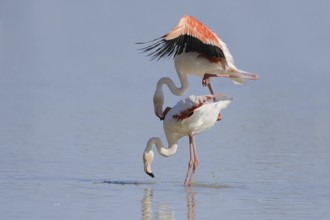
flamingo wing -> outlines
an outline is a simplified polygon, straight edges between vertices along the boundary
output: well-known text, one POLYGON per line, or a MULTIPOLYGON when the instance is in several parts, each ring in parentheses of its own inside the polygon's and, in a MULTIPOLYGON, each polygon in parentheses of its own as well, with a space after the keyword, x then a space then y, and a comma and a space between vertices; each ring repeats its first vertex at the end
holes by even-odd
POLYGON ((193 115, 194 111, 202 106, 202 105, 211 100, 216 96, 214 95, 210 95, 208 96, 191 96, 177 103, 178 104, 173 107, 173 110, 177 112, 177 113, 173 115, 173 119, 178 120, 176 121, 181 121, 185 119, 191 117, 189 116, 193 115))
POLYGON ((165 35, 152 41, 145 43, 151 43, 150 45, 140 49, 144 52, 149 53, 147 54, 153 58, 150 59, 159 59, 178 55, 184 52, 197 52, 204 56, 210 57, 214 59, 226 60, 225 54, 223 46, 225 45, 217 35, 211 30, 202 23, 196 19, 191 16, 186 15, 181 18, 178 24, 172 31, 165 35))

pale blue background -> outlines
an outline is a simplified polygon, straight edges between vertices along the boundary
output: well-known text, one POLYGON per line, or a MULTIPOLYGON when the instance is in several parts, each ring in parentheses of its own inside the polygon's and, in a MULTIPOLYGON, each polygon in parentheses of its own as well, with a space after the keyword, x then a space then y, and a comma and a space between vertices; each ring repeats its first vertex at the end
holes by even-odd
MULTIPOLYGON (((152 190, 151 218, 185 219, 190 210, 185 203, 193 197, 195 219, 329 219, 330 147, 330 78, 329 69, 330 33, 329 28, 330 18, 328 1, 251 1, 52 1, 48 0, 32 1, 0 0, 0 216, 4 219, 102 219, 107 218, 148 219, 143 210, 143 199, 152 190), (187 140, 182 140, 176 156, 171 158, 156 156, 154 164, 156 179, 152 180, 142 172, 142 155, 147 139, 152 136, 159 136, 165 141, 161 124, 153 115, 152 97, 157 80, 164 75, 178 82, 172 60, 150 62, 139 50, 135 42, 152 40, 170 31, 184 14, 193 15, 215 31, 228 45, 239 68, 259 74, 260 80, 250 82, 245 86, 235 86, 226 79, 212 81, 215 90, 235 97, 234 102, 223 113, 224 120, 208 132, 196 138, 201 162, 194 179, 207 187, 196 187, 187 193, 182 185, 189 157, 187 140), (127 181, 140 181, 154 184, 130 185, 93 184, 104 180, 127 181)), ((191 77, 188 94, 207 95, 207 89, 202 87, 200 78, 191 77)), ((179 99, 166 91, 166 105, 172 105, 179 99)))

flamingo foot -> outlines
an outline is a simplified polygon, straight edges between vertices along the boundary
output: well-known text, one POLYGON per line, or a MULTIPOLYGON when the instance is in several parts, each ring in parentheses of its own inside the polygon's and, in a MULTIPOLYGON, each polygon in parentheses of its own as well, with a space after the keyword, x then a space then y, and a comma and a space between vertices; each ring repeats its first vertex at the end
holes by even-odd
POLYGON ((210 82, 209 78, 211 77, 211 74, 205 73, 202 80, 202 85, 205 86, 209 86, 210 82))
POLYGON ((222 115, 223 114, 219 113, 217 119, 217 121, 221 121, 222 119, 222 115))
POLYGON ((209 78, 215 75, 211 74, 205 73, 207 74, 204 74, 202 81, 202 85, 205 86, 207 86, 211 94, 213 95, 214 93, 210 83, 210 79, 209 78))

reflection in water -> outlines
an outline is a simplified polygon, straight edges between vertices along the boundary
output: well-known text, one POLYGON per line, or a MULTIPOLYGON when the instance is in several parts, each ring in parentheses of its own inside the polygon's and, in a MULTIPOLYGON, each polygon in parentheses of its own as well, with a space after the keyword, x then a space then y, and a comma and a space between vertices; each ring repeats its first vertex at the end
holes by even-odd
POLYGON ((145 191, 144 196, 141 202, 142 204, 142 219, 145 220, 156 219, 167 220, 171 220, 175 219, 175 213, 173 208, 170 204, 162 202, 157 202, 157 206, 154 214, 154 216, 152 212, 153 194, 153 189, 151 188, 146 188, 145 191))
MULTIPOLYGON (((153 188, 146 188, 144 192, 144 195, 142 201, 141 199, 142 207, 142 219, 145 220, 155 219, 168 220, 174 220, 175 218, 175 211, 171 205, 167 202, 157 202, 157 206, 154 215, 152 214, 153 192, 153 188)), ((195 193, 192 189, 191 187, 186 187, 186 191, 187 205, 186 203, 187 211, 187 219, 190 220, 195 220, 196 212, 196 208, 195 193)))
POLYGON ((145 220, 150 220, 152 215, 152 188, 146 188, 145 191, 144 196, 141 202, 142 204, 142 219, 145 220))
POLYGON ((189 220, 195 220, 196 212, 196 206, 195 197, 195 193, 192 189, 191 187, 186 187, 187 199, 187 203, 188 213, 187 215, 189 220))

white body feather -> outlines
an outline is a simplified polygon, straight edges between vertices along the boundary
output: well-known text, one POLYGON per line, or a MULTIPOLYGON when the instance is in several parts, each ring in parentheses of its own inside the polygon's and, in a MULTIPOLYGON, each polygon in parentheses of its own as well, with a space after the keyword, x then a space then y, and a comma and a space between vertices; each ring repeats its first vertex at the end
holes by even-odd
POLYGON ((224 97, 216 98, 215 102, 213 99, 212 99, 204 103, 199 107, 195 110, 191 116, 182 120, 178 120, 173 116, 180 114, 188 109, 198 105, 203 102, 203 98, 206 96, 191 96, 187 98, 180 101, 169 111, 165 117, 163 125, 167 137, 173 139, 179 139, 184 136, 192 135, 197 134, 203 132, 207 130, 213 126, 217 120, 219 114, 222 110, 228 106, 231 101, 231 99, 224 97))
POLYGON ((167 149, 163 144, 160 138, 156 137, 153 137, 148 140, 145 150, 143 154, 144 170, 149 176, 154 177, 151 167, 151 164, 154 158, 154 154, 152 150, 152 146, 155 145, 160 155, 167 157, 171 156, 175 154, 178 146, 177 143, 179 139, 185 136, 189 136, 190 138, 196 134, 206 131, 215 124, 221 111, 228 106, 232 99, 224 96, 214 95, 209 96, 191 96, 178 102, 166 115, 163 122, 163 126, 166 136, 168 144, 167 149))
POLYGON ((177 73, 186 74, 190 74, 202 77, 207 73, 209 74, 228 75, 232 76, 231 80, 236 84, 244 84, 246 80, 244 77, 247 72, 240 70, 235 67, 233 62, 233 58, 226 46, 226 53, 228 56, 227 64, 224 68, 220 62, 216 63, 217 62, 211 62, 206 58, 200 55, 199 53, 195 52, 182 53, 176 56, 174 62, 177 73))

